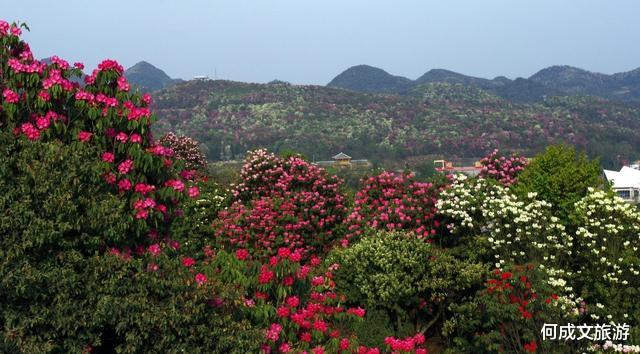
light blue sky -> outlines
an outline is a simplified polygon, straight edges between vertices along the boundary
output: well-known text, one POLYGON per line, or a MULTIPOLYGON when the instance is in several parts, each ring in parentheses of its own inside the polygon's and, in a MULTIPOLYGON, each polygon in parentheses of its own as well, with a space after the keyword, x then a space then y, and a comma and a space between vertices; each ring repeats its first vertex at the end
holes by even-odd
POLYGON ((38 56, 43 57, 57 54, 71 61, 81 60, 91 69, 103 58, 115 58, 127 67, 141 60, 146 60, 166 71, 172 77, 188 78, 201 74, 213 77, 216 68, 219 78, 263 83, 276 78, 296 83, 325 84, 344 69, 356 64, 368 64, 414 79, 431 68, 444 68, 471 75, 490 78, 499 75, 527 77, 544 67, 556 64, 565 64, 605 73, 626 71, 640 67, 640 1, 636 0, 335 0, 189 0, 122 1, 62 0, 14 1, 0 0, 0 19, 26 21, 33 31, 25 36, 38 56))

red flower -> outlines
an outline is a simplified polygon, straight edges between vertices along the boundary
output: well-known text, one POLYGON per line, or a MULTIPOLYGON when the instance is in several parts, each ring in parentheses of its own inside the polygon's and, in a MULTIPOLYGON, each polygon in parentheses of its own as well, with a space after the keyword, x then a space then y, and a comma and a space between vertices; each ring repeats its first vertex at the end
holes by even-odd
POLYGON ((528 352, 532 353, 536 352, 537 346, 537 345, 536 341, 531 341, 531 342, 524 344, 524 350, 528 352))
POLYGON ((244 260, 248 258, 249 257, 249 253, 248 250, 244 249, 237 249, 235 253, 237 259, 240 260, 244 260))
POLYGON ((115 157, 113 153, 108 152, 104 152, 101 156, 102 160, 106 162, 113 163, 115 159, 115 157))
POLYGON ((261 271, 258 277, 258 282, 261 284, 266 284, 270 282, 273 278, 274 276, 274 272, 269 270, 266 265, 262 265, 261 271))
POLYGON ((205 283, 207 281, 207 277, 203 274, 201 273, 197 273, 195 276, 195 280, 197 284, 201 285, 205 283))
POLYGON ((132 160, 128 159, 119 164, 118 169, 118 171, 122 174, 126 174, 130 171, 132 170, 134 165, 132 160))
POLYGON ((182 262, 183 266, 187 267, 191 267, 192 266, 196 263, 194 259, 189 257, 184 257, 182 260, 182 262))
POLYGON ((188 195, 190 198, 194 198, 199 196, 200 193, 198 187, 194 186, 190 187, 189 187, 188 191, 188 195))
POLYGON ((288 306, 292 307, 296 307, 298 306, 300 302, 298 297, 296 296, 291 296, 287 298, 285 302, 286 302, 288 306))
POLYGON ((8 103, 17 103, 19 100, 19 95, 15 92, 10 89, 6 88, 5 88, 3 92, 3 96, 4 100, 8 103))
POLYGON ((87 131, 82 131, 78 133, 78 139, 83 142, 88 142, 93 134, 87 131))
POLYGON ((150 246, 149 245, 148 250, 152 255, 156 256, 160 254, 161 253, 161 249, 160 245, 156 244, 154 244, 150 246))

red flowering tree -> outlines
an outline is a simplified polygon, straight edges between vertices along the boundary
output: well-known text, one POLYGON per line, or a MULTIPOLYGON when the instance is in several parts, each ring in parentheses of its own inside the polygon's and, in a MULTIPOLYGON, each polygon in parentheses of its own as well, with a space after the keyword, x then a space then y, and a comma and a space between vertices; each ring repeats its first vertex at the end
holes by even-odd
POLYGON ((513 155, 514 156, 508 157, 502 156, 496 148, 489 154, 480 160, 480 162, 483 166, 479 176, 485 178, 491 178, 497 180, 503 185, 508 186, 516 182, 518 176, 524 169, 527 165, 528 161, 525 157, 513 155))
POLYGON ((577 321, 570 312, 571 300, 557 295, 555 288, 549 285, 546 273, 533 265, 514 265, 501 270, 497 269, 490 274, 483 287, 470 302, 452 304, 451 309, 457 314, 445 323, 445 336, 454 334, 459 336, 452 341, 466 346, 458 350, 474 352, 480 351, 525 353, 546 352, 574 352, 576 348, 568 349, 580 343, 553 341, 543 341, 541 331, 545 323, 558 324, 577 321), (461 335, 466 332, 467 337, 463 340, 461 335))
POLYGON ((241 183, 235 187, 233 194, 236 199, 228 210, 222 211, 219 215, 216 234, 218 241, 234 249, 244 248, 267 257, 273 255, 281 247, 303 251, 305 259, 311 253, 324 253, 337 237, 338 227, 343 221, 346 214, 345 198, 340 191, 341 180, 335 176, 328 176, 325 171, 298 157, 281 158, 262 150, 250 152, 241 171, 241 183))
POLYGON ((355 207, 347 219, 348 231, 347 239, 343 240, 343 245, 348 245, 350 238, 362 235, 365 227, 392 231, 397 230, 413 231, 419 238, 429 239, 433 238, 440 226, 440 222, 436 217, 436 208, 437 196, 444 186, 437 186, 432 183, 416 181, 414 174, 395 174, 387 171, 364 180, 362 189, 355 194, 355 207))

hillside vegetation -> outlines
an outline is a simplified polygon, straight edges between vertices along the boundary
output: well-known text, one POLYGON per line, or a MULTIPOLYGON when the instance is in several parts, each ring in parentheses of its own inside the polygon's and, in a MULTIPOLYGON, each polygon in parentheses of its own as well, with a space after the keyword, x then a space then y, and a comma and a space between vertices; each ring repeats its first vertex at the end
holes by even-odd
POLYGON ((623 160, 636 159, 640 150, 640 110, 623 104, 592 97, 560 97, 533 104, 517 104, 480 89, 460 84, 428 83, 411 90, 408 95, 368 94, 327 87, 278 84, 254 84, 225 81, 192 81, 179 84, 155 93, 156 109, 160 121, 154 127, 156 133, 174 132, 190 136, 202 143, 209 160, 237 159, 250 149, 265 147, 275 152, 293 150, 317 160, 327 159, 341 150, 356 158, 382 159, 386 158, 399 159, 429 154, 457 157, 481 156, 495 148, 532 155, 552 143, 568 143, 585 150, 592 156, 600 155, 605 165, 614 165, 623 160))

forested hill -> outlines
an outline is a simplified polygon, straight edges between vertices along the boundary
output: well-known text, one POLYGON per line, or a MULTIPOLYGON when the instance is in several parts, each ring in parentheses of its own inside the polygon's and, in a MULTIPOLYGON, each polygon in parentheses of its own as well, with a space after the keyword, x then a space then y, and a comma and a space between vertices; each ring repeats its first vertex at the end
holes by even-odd
POLYGON ((640 103, 640 68, 633 70, 610 75, 593 72, 578 68, 564 65, 544 68, 528 78, 517 78, 512 80, 503 76, 499 76, 493 79, 478 78, 443 69, 434 69, 430 70, 415 80, 393 75, 379 68, 365 65, 358 65, 347 69, 329 82, 328 86, 341 88, 361 92, 406 94, 417 86, 427 83, 441 83, 462 84, 482 89, 511 100, 526 103, 543 101, 546 97, 561 96, 590 95, 623 102, 640 103))
POLYGON ((154 93, 159 122, 155 126, 156 134, 171 131, 192 136, 203 143, 208 157, 213 160, 238 159, 249 149, 266 147, 276 152, 290 150, 301 152, 312 159, 326 159, 341 150, 356 158, 380 159, 391 158, 398 159, 429 154, 438 154, 448 157, 479 156, 496 147, 504 151, 515 151, 530 155, 553 143, 566 142, 587 150, 592 155, 600 155, 605 166, 640 157, 640 109, 594 97, 573 97, 551 98, 536 104, 517 104, 478 88, 459 84, 425 83, 402 95, 360 93, 331 87, 290 85, 286 83, 256 84, 210 80, 184 82, 154 93))

